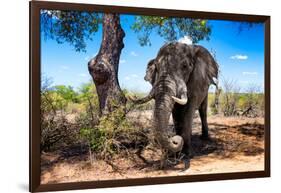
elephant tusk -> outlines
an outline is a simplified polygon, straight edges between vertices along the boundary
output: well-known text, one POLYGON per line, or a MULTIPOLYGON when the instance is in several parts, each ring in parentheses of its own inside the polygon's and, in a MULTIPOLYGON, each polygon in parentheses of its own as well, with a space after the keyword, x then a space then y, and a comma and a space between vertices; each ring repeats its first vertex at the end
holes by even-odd
POLYGON ((181 105, 185 105, 186 104, 188 100, 187 97, 181 98, 182 99, 172 96, 173 100, 177 103, 181 105))

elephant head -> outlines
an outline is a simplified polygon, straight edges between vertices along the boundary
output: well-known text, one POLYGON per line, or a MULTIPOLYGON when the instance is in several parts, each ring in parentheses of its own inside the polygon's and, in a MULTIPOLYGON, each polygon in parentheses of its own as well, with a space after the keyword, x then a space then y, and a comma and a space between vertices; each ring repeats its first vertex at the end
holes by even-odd
POLYGON ((177 135, 170 137, 168 136, 167 131, 169 119, 175 103, 182 105, 187 104, 189 95, 191 97, 192 90, 190 84, 204 85, 208 87, 212 82, 214 85, 213 77, 217 77, 218 69, 217 64, 209 52, 204 48, 200 46, 187 45, 182 43, 175 42, 164 45, 159 51, 156 58, 149 61, 146 72, 145 80, 149 81, 152 85, 152 89, 148 96, 137 100, 138 103, 142 103, 148 101, 153 98, 155 99, 154 120, 154 125, 157 139, 163 147, 173 152, 177 152, 181 150, 183 146, 183 138, 177 135))

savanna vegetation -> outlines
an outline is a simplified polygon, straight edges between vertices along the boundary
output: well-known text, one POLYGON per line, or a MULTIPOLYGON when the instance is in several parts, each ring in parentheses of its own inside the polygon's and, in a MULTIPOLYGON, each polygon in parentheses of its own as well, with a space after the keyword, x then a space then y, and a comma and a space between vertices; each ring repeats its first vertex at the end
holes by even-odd
POLYGON ((218 88, 214 93, 209 93, 208 99, 209 101, 209 107, 211 115, 220 114, 227 117, 232 116, 260 117, 263 117, 264 113, 264 95, 260 87, 254 84, 249 85, 246 90, 242 91, 238 84, 233 80, 222 80, 222 87, 218 88))
MULTIPOLYGON (((146 129, 144 126, 139 124, 135 119, 131 119, 128 115, 130 112, 139 111, 151 110, 153 106, 152 102, 137 106, 129 102, 128 102, 126 106, 118 104, 117 100, 115 106, 117 107, 111 112, 106 115, 101 116, 97 94, 95 86, 92 82, 82 84, 77 91, 70 86, 61 85, 51 86, 51 80, 44 77, 41 94, 41 114, 42 122, 41 151, 46 152, 53 151, 70 146, 80 145, 88 148, 90 156, 90 161, 93 157, 111 160, 110 156, 128 148, 143 146, 148 144, 148 137, 146 129)), ((141 93, 134 93, 134 95, 140 96, 144 95, 141 93)), ((123 90, 126 95, 130 95, 129 91, 123 90)))
MULTIPOLYGON (((77 89, 67 85, 53 85, 51 79, 46 77, 42 78, 41 95, 41 125, 42 183, 78 181, 100 179, 107 179, 129 177, 127 171, 133 172, 137 175, 143 171, 151 176, 160 176, 145 169, 155 167, 161 159, 162 151, 154 136, 152 112, 154 106, 153 101, 140 105, 133 104, 128 98, 145 96, 146 93, 131 92, 120 88, 118 78, 118 69, 120 56, 124 45, 125 32, 121 25, 119 14, 73 11, 41 10, 41 33, 45 39, 52 39, 59 43, 69 43, 77 52, 86 51, 86 41, 91 39, 102 28, 102 41, 97 55, 88 62, 88 69, 93 81, 83 84, 77 89), (67 171, 57 168, 62 164, 71 164, 67 171), (108 164, 114 172, 120 176, 111 177, 108 171, 108 164)), ((224 80, 214 93, 209 93, 209 116, 211 140, 203 143, 198 136, 198 123, 195 116, 195 132, 193 138, 195 156, 215 154, 216 159, 234 156, 228 152, 242 153, 248 155, 256 155, 263 152, 262 145, 263 128, 264 96, 257 86, 249 86, 248 90, 242 92, 234 81, 224 80), (255 143, 246 143, 249 138, 258 139, 255 143), (243 121, 237 125, 233 117, 237 117, 243 121)), ((208 20, 196 19, 164 17, 136 16, 130 29, 138 34, 139 45, 144 46, 151 45, 150 35, 156 33, 166 41, 174 41, 186 35, 190 37, 193 43, 209 39, 212 29, 208 20)), ((175 164, 181 158, 179 153, 173 159, 167 158, 168 163, 175 164)), ((170 128, 171 132, 173 128, 172 122, 170 128)), ((204 169, 201 164, 200 169, 204 169)))
MULTIPOLYGON (((159 149, 158 143, 154 140, 152 121, 153 101, 140 105, 136 105, 128 101, 126 105, 120 105, 117 100, 113 111, 101 117, 98 98, 95 86, 92 82, 85 83, 75 90, 70 86, 60 85, 52 86, 51 80, 45 77, 42 81, 41 104, 42 129, 41 148, 41 152, 52 152, 67 148, 76 147, 80 147, 82 153, 88 154, 88 162, 93 163, 96 159, 106 160, 112 167, 117 168, 111 161, 114 155, 123 154, 137 154, 147 147, 159 149), (149 116, 142 114, 149 113, 149 116)), ((240 92, 234 81, 224 81, 222 87, 217 89, 215 93, 209 93, 209 117, 219 116, 220 117, 263 117, 264 107, 264 95, 260 92, 258 86, 249 86, 247 92, 240 92)), ((134 96, 142 97, 147 93, 132 93, 124 89, 123 92, 128 98, 134 96)))

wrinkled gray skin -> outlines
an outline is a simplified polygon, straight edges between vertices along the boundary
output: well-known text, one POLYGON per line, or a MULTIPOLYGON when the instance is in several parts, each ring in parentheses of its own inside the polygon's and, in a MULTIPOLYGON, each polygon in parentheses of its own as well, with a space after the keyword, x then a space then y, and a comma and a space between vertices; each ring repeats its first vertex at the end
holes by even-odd
POLYGON ((177 42, 169 43, 160 48, 156 58, 150 61, 148 64, 146 72, 145 80, 150 82, 152 85, 152 89, 147 97, 134 101, 137 103, 143 103, 155 98, 154 121, 154 125, 157 138, 162 146, 172 152, 182 151, 186 156, 190 156, 191 146, 191 137, 193 117, 196 109, 197 111, 198 108, 202 124, 202 138, 207 140, 208 136, 207 111, 208 95, 208 89, 211 84, 215 84, 212 78, 217 78, 218 74, 218 66, 211 54, 204 47, 195 45, 188 45, 177 42), (169 118, 172 113, 176 135, 170 138, 167 134, 169 118), (176 102, 172 97, 176 97, 181 100, 188 99, 187 103, 183 105, 176 102))

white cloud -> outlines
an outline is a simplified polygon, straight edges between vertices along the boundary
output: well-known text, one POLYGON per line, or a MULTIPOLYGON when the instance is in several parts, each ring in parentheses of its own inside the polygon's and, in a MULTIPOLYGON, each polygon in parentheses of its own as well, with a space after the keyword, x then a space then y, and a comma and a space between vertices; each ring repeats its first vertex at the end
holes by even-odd
POLYGON ((248 56, 246 55, 237 54, 232 56, 229 58, 235 60, 235 59, 238 60, 247 60, 248 58, 248 56))
POLYGON ((139 55, 135 52, 133 51, 130 52, 131 55, 136 57, 137 56, 139 55))
POLYGON ((129 74, 131 75, 127 75, 124 79, 124 80, 128 80, 126 81, 134 79, 135 80, 139 79, 139 75, 135 74, 129 74))
POLYGON ((121 64, 126 63, 126 60, 122 60, 122 58, 119 63, 121 64))
POLYGON ((68 70, 69 68, 69 66, 63 65, 59 67, 64 70, 68 70))
POLYGON ((80 73, 79 75, 78 73, 78 76, 83 77, 87 77, 88 75, 84 73, 80 73))
POLYGON ((254 72, 242 72, 243 75, 258 75, 258 72, 252 71, 254 72))
POLYGON ((178 40, 178 42, 188 44, 189 45, 193 43, 191 37, 189 36, 185 36, 181 38, 178 40))

